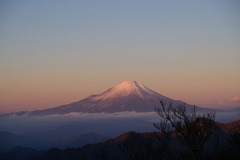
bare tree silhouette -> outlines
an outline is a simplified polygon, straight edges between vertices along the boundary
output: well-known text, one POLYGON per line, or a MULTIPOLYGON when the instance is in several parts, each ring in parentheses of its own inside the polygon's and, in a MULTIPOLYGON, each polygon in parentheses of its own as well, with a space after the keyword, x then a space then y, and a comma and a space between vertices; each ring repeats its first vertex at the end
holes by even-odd
POLYGON ((155 107, 155 112, 159 115, 161 119, 160 119, 159 123, 153 123, 154 127, 161 131, 169 146, 171 147, 170 140, 171 135, 176 135, 177 139, 185 146, 188 152, 191 159, 196 160, 199 158, 199 154, 203 147, 210 137, 213 131, 213 126, 215 118, 215 112, 211 113, 203 114, 197 114, 196 111, 195 106, 189 113, 186 109, 186 107, 185 103, 181 103, 174 106, 172 101, 170 101, 167 105, 164 101, 160 100, 160 107, 155 107))

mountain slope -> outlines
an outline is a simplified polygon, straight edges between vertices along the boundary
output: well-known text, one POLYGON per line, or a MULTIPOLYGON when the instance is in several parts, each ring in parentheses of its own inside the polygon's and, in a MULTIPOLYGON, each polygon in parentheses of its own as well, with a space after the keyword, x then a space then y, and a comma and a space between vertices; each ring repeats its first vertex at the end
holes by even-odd
MULTIPOLYGON (((43 110, 39 110, 31 112, 30 115, 37 115, 60 114, 64 114, 72 112, 81 112, 94 113, 105 112, 109 113, 118 112, 130 111, 143 112, 150 112, 154 111, 154 106, 159 106, 159 99, 163 100, 167 103, 172 100, 174 105, 181 103, 181 101, 176 101, 155 92, 146 87, 140 83, 136 81, 125 81, 117 85, 98 95, 93 95, 86 98, 80 101, 66 105, 61 106, 53 108, 43 110)), ((190 105, 186 104, 187 109, 193 107, 190 105)), ((200 110, 203 110, 199 107, 196 107, 200 110)))

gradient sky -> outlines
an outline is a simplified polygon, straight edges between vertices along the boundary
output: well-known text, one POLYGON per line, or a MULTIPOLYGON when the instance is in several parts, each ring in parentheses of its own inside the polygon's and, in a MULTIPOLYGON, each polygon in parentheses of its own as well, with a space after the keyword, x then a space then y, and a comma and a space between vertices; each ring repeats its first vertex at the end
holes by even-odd
POLYGON ((123 0, 119 1, 105 0, 101 1, 97 0, 66 1, 60 0, 53 1, 43 0, 22 0, 1 0, 0 5, 0 113, 4 113, 16 111, 43 109, 78 101, 92 94, 98 94, 126 80, 136 80, 151 89, 170 98, 201 106, 223 102, 240 96, 240 3, 235 0, 209 0, 195 1, 185 0, 181 1, 131 0, 123 0))

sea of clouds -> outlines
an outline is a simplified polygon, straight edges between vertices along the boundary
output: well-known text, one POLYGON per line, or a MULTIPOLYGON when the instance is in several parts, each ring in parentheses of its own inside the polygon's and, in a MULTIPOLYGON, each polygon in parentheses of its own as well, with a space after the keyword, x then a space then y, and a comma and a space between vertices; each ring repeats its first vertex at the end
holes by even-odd
MULTIPOLYGON (((68 114, 60 115, 32 116, 26 114, 22 116, 18 116, 14 114, 6 118, 1 118, 0 123, 0 131, 5 131, 20 134, 37 131, 37 132, 54 130, 55 129, 68 126, 68 129, 71 130, 70 126, 79 128, 83 134, 84 133, 93 132, 106 135, 112 137, 124 132, 131 131, 144 132, 148 132, 157 131, 157 129, 153 127, 153 123, 159 122, 160 118, 155 112, 140 112, 127 112, 105 113, 79 113, 73 112, 68 114)), ((215 120, 222 123, 226 123, 231 121, 238 120, 240 116, 240 112, 216 112, 216 118, 215 120)))

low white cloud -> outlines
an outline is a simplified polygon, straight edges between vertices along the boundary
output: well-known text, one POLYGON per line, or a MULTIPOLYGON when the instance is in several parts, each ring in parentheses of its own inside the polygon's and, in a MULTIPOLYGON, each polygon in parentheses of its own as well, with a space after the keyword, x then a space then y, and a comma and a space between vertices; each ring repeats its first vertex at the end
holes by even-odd
MULTIPOLYGON (((66 126, 72 126, 76 128, 80 128, 81 133, 86 133, 93 132, 108 136, 108 137, 112 137, 116 136, 121 133, 128 132, 126 131, 149 132, 156 131, 157 129, 153 127, 152 123, 158 122, 160 118, 155 112, 127 112, 105 113, 81 113, 73 112, 66 114, 62 115, 54 114, 56 115, 36 116, 30 116, 29 114, 25 114, 21 116, 17 116, 15 113, 7 118, 0 118, 0 131, 7 131, 20 134, 28 132, 37 131, 49 131, 66 126)), ((221 113, 217 115, 217 121, 222 122, 222 118, 229 117, 235 119, 237 118, 233 116, 238 113, 221 113)))
POLYGON ((66 114, 60 115, 62 114, 57 114, 42 116, 30 116, 27 114, 26 114, 22 116, 17 116, 14 114, 8 117, 9 119, 13 118, 14 119, 18 118, 25 117, 36 119, 45 119, 58 118, 65 119, 67 120, 68 118, 75 119, 96 118, 125 118, 142 117, 146 117, 156 115, 156 112, 140 112, 130 111, 132 112, 127 111, 126 112, 122 112, 108 113, 103 113, 105 112, 99 113, 87 113, 75 112, 71 112, 66 114))
MULTIPOLYGON (((154 112, 141 113, 135 112, 127 112, 105 113, 86 113, 72 112, 67 114, 61 115, 57 114, 53 115, 39 116, 32 116, 28 114, 25 114, 21 116, 17 116, 16 114, 12 114, 12 115, 6 118, 0 118, 0 131, 8 131, 16 133, 21 133, 38 130, 38 131, 43 130, 50 130, 62 126, 68 125, 72 125, 81 126, 86 132, 88 127, 93 128, 95 131, 95 128, 101 128, 102 125, 104 129, 109 126, 103 124, 107 124, 111 126, 110 129, 116 123, 122 126, 128 126, 131 124, 127 122, 135 122, 139 124, 144 123, 150 123, 146 126, 153 129, 151 123, 158 122, 159 116, 154 112), (98 124, 100 125, 96 126, 93 124, 98 124)), ((92 129, 87 131, 92 132, 92 129)))

